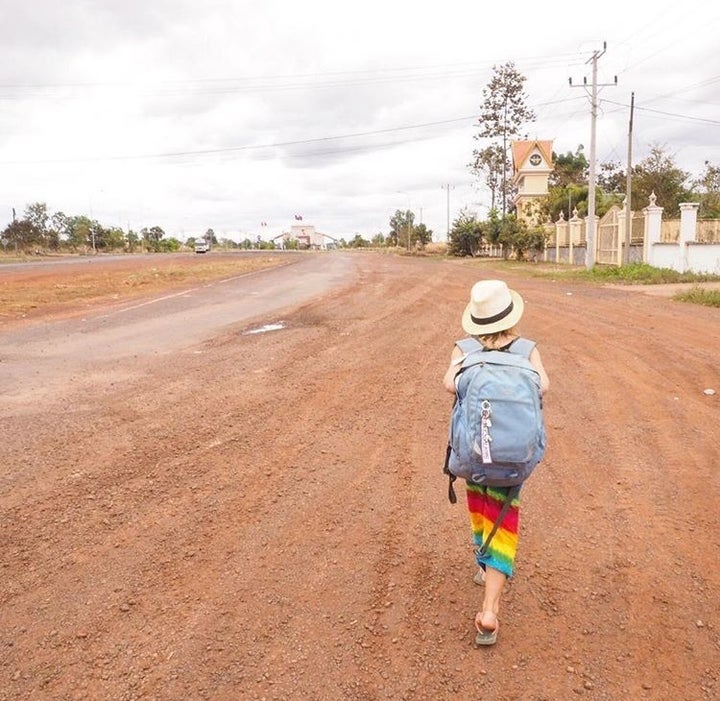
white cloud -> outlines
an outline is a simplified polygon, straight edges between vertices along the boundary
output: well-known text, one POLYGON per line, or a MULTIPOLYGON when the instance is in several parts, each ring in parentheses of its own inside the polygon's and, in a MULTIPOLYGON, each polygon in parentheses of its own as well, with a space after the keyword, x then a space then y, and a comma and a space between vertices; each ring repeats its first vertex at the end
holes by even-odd
POLYGON ((597 137, 597 159, 625 162, 630 94, 635 91, 634 161, 640 160, 654 143, 664 145, 684 169, 699 175, 705 160, 720 164, 716 46, 720 8, 698 0, 655 8, 652 12, 615 0, 587 10, 574 3, 552 2, 523 9, 456 0, 428 10, 408 1, 349 4, 311 0, 302 4, 271 0, 262 3, 215 0, 201 4, 182 0, 27 3, 10 0, 0 65, 0 163, 6 176, 0 191, 0 228, 29 202, 42 201, 69 214, 90 213, 104 223, 136 228, 158 224, 169 233, 187 236, 209 228, 255 237, 266 220, 265 236, 289 227, 296 212, 325 232, 343 235, 383 231, 395 209, 409 207, 441 238, 447 227, 447 183, 453 219, 463 206, 486 212, 487 197, 466 168, 476 144, 471 116, 477 113, 493 66, 514 59, 538 119, 527 128, 529 137, 554 140, 554 150, 564 153, 590 141, 589 103, 585 89, 567 85, 591 78, 590 54, 607 40, 607 50, 598 63, 599 82, 614 84, 602 88, 597 137))

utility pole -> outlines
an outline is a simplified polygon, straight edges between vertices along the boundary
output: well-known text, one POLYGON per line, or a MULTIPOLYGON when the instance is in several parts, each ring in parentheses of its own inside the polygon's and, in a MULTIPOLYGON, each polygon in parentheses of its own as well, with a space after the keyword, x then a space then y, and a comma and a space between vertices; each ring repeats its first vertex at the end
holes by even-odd
MULTIPOLYGON (((603 42, 603 51, 595 51, 592 56, 586 63, 592 62, 591 107, 591 139, 589 169, 588 198, 588 213, 586 231, 586 267, 589 271, 594 267, 596 250, 595 231, 595 179, 596 157, 596 126, 598 107, 598 87, 613 85, 617 85, 617 75, 613 83, 609 83, 598 85, 597 78, 597 61, 606 52, 606 42, 603 42)), ((568 78, 570 87, 581 87, 587 90, 587 79, 583 77, 583 84, 575 86, 572 82, 572 78, 568 78)))
POLYGON ((505 220, 506 212, 507 170, 507 118, 508 96, 506 91, 503 112, 503 157, 502 186, 502 219, 505 220))
POLYGON ((455 187, 449 183, 442 186, 446 191, 446 203, 447 201, 446 210, 446 227, 447 225, 446 234, 446 242, 449 242, 450 238, 450 189, 455 187))
POLYGON ((630 260, 631 229, 632 225, 631 197, 632 167, 632 144, 633 124, 634 102, 634 92, 631 92, 631 98, 628 135, 628 151, 627 162, 626 185, 625 212, 625 250, 623 260, 624 264, 629 264, 630 260))

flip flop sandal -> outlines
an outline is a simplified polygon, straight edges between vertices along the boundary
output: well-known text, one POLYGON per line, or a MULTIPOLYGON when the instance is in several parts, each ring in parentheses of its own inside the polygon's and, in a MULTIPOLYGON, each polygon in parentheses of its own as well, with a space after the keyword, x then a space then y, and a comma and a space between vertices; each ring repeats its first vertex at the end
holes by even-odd
POLYGON ((477 630, 475 641, 476 647, 485 646, 490 646, 496 643, 498 635, 499 624, 496 619, 495 627, 493 629, 485 628, 476 624, 477 630))
POLYGON ((498 631, 496 627, 494 630, 483 629, 477 632, 475 642, 476 647, 485 646, 490 646, 495 644, 497 640, 498 631))

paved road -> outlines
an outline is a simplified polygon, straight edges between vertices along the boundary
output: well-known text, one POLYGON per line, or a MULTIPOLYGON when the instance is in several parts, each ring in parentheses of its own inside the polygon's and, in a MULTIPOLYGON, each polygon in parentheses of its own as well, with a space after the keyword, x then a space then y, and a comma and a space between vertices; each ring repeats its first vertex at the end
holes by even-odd
POLYGON ((38 324, 8 331, 0 335, 0 393, 8 399, 22 395, 25 399, 34 392, 60 391, 72 377, 99 369, 100 365, 112 362, 119 364, 143 356, 163 354, 200 343, 235 325, 240 326, 252 319, 278 320, 272 316, 355 279, 356 259, 351 254, 335 253, 304 256, 290 265, 201 284, 193 288, 93 311, 85 317, 38 324))

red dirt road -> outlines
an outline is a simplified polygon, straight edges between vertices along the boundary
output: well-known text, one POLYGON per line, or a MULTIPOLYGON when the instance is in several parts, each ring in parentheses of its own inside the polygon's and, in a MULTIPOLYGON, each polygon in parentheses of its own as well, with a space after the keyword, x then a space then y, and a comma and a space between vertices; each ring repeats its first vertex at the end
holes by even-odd
POLYGON ((240 324, 209 342, 170 355, 139 357, 124 380, 81 384, 55 401, 0 405, 0 700, 263 699, 411 700, 720 699, 720 430, 720 311, 633 292, 526 276, 520 267, 498 271, 489 263, 358 254, 358 278, 315 301, 285 312, 286 329, 243 336, 240 324), (450 506, 441 469, 451 399, 440 386, 470 286, 479 278, 502 276, 527 299, 522 333, 538 341, 552 384, 546 403, 548 455, 524 489, 517 573, 504 600, 498 645, 490 649, 473 648, 473 619, 480 602, 464 500, 450 506))

